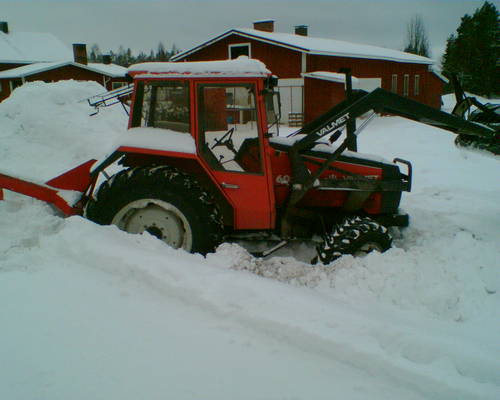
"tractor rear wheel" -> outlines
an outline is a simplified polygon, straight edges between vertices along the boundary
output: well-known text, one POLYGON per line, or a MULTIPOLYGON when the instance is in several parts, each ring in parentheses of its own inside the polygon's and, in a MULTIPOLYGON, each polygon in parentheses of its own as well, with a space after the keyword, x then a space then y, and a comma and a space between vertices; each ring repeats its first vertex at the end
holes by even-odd
POLYGON ((102 184, 94 198, 88 201, 85 214, 90 220, 103 225, 113 224, 125 231, 131 233, 139 233, 147 232, 174 248, 182 248, 188 252, 205 254, 214 250, 219 243, 223 226, 219 212, 208 194, 197 183, 193 177, 170 167, 163 166, 159 167, 139 167, 121 171, 102 184))
POLYGON ((392 239, 386 227, 385 227, 368 217, 351 216, 344 219, 341 223, 334 227, 332 233, 326 236, 323 242, 317 249, 319 259, 323 264, 327 264, 346 254, 350 254, 356 256, 362 256, 374 251, 384 252, 391 247, 392 239))

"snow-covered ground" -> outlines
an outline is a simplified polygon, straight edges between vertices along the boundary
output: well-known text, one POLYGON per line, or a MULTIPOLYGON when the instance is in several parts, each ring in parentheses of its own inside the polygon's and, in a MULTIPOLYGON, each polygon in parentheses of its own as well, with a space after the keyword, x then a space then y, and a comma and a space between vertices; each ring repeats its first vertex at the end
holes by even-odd
MULTIPOLYGON (((383 255, 375 253, 359 259, 347 256, 327 267, 307 265, 310 250, 300 246, 283 250, 276 256, 265 260, 255 259, 237 244, 225 244, 205 258, 169 248, 151 236, 129 235, 113 227, 100 227, 80 217, 60 218, 47 204, 9 193, 0 206, 0 399, 272 399, 500 399, 500 187, 499 183, 500 159, 486 153, 455 148, 451 133, 395 117, 377 118, 359 139, 360 151, 390 158, 398 156, 412 161, 414 168, 414 191, 404 194, 402 208, 411 215, 411 227, 394 231, 394 247, 383 255)), ((54 84, 33 83, 22 87, 0 105, 0 170, 44 181, 89 158, 102 157, 126 125, 126 116, 119 106, 90 118, 88 105, 78 101, 103 89, 91 83, 61 82, 54 84)))

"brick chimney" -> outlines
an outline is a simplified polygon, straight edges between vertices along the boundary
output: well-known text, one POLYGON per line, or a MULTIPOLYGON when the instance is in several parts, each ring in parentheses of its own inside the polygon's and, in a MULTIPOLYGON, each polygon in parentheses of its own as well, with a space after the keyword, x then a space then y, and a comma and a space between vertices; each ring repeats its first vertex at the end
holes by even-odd
POLYGON ((6 34, 8 34, 9 33, 8 24, 6 21, 0 21, 0 31, 6 34))
POLYGON ((298 25, 294 27, 295 29, 295 34, 303 36, 308 36, 308 26, 306 25, 298 25))
POLYGON ((73 43, 73 48, 74 62, 82 64, 87 65, 88 63, 87 57, 86 44, 76 43, 74 45, 73 43))
POLYGON ((254 21, 253 24, 254 29, 266 32, 274 32, 274 20, 268 19, 269 20, 264 20, 254 21))
POLYGON ((111 64, 111 56, 110 54, 106 54, 102 56, 102 60, 103 64, 111 64))

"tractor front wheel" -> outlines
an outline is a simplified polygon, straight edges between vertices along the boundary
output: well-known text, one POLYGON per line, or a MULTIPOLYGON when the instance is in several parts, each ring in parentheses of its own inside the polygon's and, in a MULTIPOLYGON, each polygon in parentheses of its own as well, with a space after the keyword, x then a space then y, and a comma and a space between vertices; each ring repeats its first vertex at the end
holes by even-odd
POLYGON ((122 230, 131 233, 142 233, 147 232, 174 248, 181 248, 189 252, 204 254, 214 250, 219 243, 222 226, 220 214, 208 195, 197 183, 192 177, 173 168, 163 166, 161 167, 139 167, 121 171, 101 185, 94 198, 89 201, 86 208, 86 216, 93 221, 103 225, 113 224, 122 230))
POLYGON ((318 246, 317 250, 319 260, 324 264, 330 263, 343 255, 348 254, 356 256, 362 256, 374 251, 383 252, 387 250, 391 247, 392 239, 386 227, 385 227, 368 217, 351 216, 344 219, 341 223, 334 227, 332 233, 326 236, 322 244, 318 246))

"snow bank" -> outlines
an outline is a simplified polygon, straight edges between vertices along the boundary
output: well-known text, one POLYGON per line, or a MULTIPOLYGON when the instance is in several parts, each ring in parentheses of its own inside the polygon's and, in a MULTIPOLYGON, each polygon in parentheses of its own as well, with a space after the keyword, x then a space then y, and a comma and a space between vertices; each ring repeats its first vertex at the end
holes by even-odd
POLYGON ((0 149, 0 172, 38 182, 44 182, 86 161, 103 157, 110 149, 117 136, 126 130, 127 116, 120 107, 102 109, 96 116, 90 116, 93 110, 84 99, 106 91, 103 87, 94 82, 61 81, 56 83, 35 82, 26 84, 16 89, 11 96, 0 104, 0 138, 2 145, 0 149))

